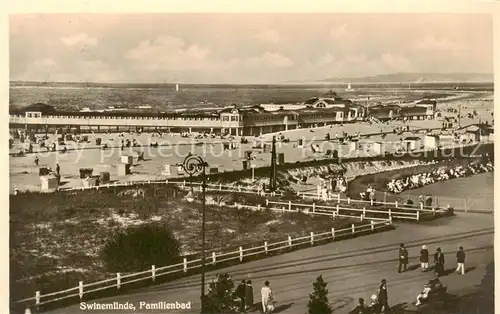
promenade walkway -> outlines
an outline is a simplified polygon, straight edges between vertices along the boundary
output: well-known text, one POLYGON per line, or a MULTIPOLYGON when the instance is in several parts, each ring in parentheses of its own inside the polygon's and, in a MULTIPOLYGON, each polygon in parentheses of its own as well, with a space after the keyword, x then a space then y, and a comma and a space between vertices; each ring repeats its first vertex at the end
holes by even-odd
MULTIPOLYGON (((382 278, 387 278, 390 305, 413 301, 425 282, 433 277, 432 272, 423 273, 415 268, 418 264, 419 251, 422 244, 426 244, 432 254, 438 246, 442 248, 446 258, 445 270, 455 268, 455 253, 459 245, 464 246, 467 253, 466 274, 461 276, 452 273, 441 280, 449 287, 449 293, 461 295, 472 292, 486 273, 486 265, 493 260, 493 231, 494 223, 490 215, 476 214, 460 214, 454 217, 441 219, 423 224, 399 224, 394 231, 323 245, 234 266, 217 272, 229 272, 237 282, 242 279, 249 279, 253 281, 255 302, 259 301, 260 288, 265 280, 269 280, 277 301, 277 313, 305 313, 309 295, 312 290, 312 283, 321 273, 328 284, 330 301, 335 309, 334 313, 344 314, 353 309, 359 296, 368 299, 371 294, 375 293, 382 278), (410 271, 401 274, 397 274, 397 250, 401 242, 406 243, 410 254, 410 271)), ((161 285, 145 288, 129 294, 94 301, 99 303, 124 302, 133 302, 138 309, 133 313, 167 313, 164 311, 139 310, 139 302, 187 302, 192 301, 192 310, 176 311, 170 313, 199 313, 200 276, 196 275, 161 285)), ((56 310, 50 313, 83 313, 78 304, 70 307, 56 310)), ((92 313, 123 313, 123 311, 111 311, 92 311, 92 313)), ((207 273, 207 281, 215 277, 216 272, 207 273)))

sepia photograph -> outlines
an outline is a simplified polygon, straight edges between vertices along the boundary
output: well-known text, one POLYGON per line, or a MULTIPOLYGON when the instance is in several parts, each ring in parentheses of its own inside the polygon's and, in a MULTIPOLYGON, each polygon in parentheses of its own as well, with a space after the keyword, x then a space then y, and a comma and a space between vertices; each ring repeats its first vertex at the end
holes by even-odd
POLYGON ((403 12, 245 13, 66 13, 10 14, 8 18, 9 246, 9 313, 240 313, 327 314, 494 313, 494 17, 486 13, 403 12))

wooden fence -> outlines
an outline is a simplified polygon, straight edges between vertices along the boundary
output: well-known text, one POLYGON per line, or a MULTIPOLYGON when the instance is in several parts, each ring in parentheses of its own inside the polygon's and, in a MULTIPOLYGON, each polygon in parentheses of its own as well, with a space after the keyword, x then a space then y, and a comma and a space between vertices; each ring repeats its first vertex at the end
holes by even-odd
MULTIPOLYGON (((339 194, 329 194, 325 197, 326 196, 318 196, 317 193, 309 192, 298 192, 297 196, 305 200, 307 199, 318 200, 326 202, 334 202, 340 204, 354 205, 357 204, 362 206, 379 207, 384 207, 398 209, 403 209, 408 211, 423 212, 430 212, 434 213, 438 212, 442 212, 446 210, 446 208, 439 208, 436 206, 426 206, 422 201, 417 204, 409 205, 399 201, 390 202, 371 200, 366 200, 352 199, 348 197, 344 198, 339 194)), ((467 213, 468 210, 466 206, 465 208, 453 208, 455 209, 462 210, 467 213)))
POLYGON ((360 219, 361 222, 365 220, 385 221, 395 219, 412 220, 419 221, 421 213, 426 212, 436 212, 428 209, 421 210, 417 208, 407 211, 401 211, 389 209, 356 208, 352 207, 342 207, 338 204, 334 206, 326 205, 319 205, 314 203, 308 204, 293 203, 292 201, 283 202, 277 201, 270 201, 266 199, 266 206, 272 210, 286 212, 300 212, 315 215, 321 215, 330 217, 333 219, 337 217, 360 219))
MULTIPOLYGON (((104 188, 122 187, 138 185, 163 184, 173 184, 179 187, 179 188, 188 190, 192 188, 194 191, 202 191, 202 183, 198 182, 175 181, 163 180, 141 180, 143 181, 138 181, 120 182, 122 183, 115 182, 111 184, 103 184, 98 186, 84 187, 86 186, 78 187, 62 187, 58 188, 58 191, 73 191, 96 190, 104 188)), ((255 194, 262 196, 274 196, 278 197, 283 196, 283 192, 264 192, 261 188, 244 186, 237 185, 237 186, 218 184, 206 184, 206 191, 233 192, 255 194)))
MULTIPOLYGON (((160 267, 152 265, 150 269, 141 272, 128 274, 117 273, 115 277, 95 282, 87 283, 80 281, 75 287, 64 290, 42 294, 41 291, 36 291, 35 296, 14 302, 36 307, 46 304, 51 303, 70 298, 78 298, 81 300, 87 294, 109 289, 115 289, 119 290, 122 286, 136 282, 143 281, 150 281, 154 282, 156 278, 170 274, 187 273, 189 270, 201 268, 201 258, 193 260, 189 260, 185 257, 182 263, 160 267)), ((361 234, 374 232, 392 225, 391 220, 386 219, 370 220, 370 222, 362 225, 357 225, 352 224, 351 227, 337 230, 333 229, 322 233, 317 233, 311 232, 310 235, 293 238, 289 236, 285 240, 272 243, 265 242, 261 245, 244 249, 241 245, 238 250, 225 253, 218 253, 213 252, 205 258, 206 265, 214 265, 228 261, 235 261, 244 262, 246 258, 258 255, 266 255, 275 251, 294 249, 300 246, 309 245, 313 245, 321 241, 333 240, 347 238, 361 234)))

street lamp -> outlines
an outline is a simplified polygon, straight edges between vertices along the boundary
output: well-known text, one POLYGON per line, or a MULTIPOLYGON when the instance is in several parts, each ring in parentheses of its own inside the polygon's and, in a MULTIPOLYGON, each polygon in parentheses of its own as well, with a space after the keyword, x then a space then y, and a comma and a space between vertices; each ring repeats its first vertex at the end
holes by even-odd
POLYGON ((255 182, 255 165, 253 164, 251 164, 252 174, 252 183, 255 182))
POLYGON ((193 175, 197 175, 201 173, 202 177, 202 226, 201 230, 202 238, 202 244, 201 267, 201 313, 203 313, 204 306, 205 286, 205 218, 206 182, 206 174, 205 170, 208 165, 200 156, 189 154, 184 160, 182 166, 184 170, 190 177, 191 182, 193 175))

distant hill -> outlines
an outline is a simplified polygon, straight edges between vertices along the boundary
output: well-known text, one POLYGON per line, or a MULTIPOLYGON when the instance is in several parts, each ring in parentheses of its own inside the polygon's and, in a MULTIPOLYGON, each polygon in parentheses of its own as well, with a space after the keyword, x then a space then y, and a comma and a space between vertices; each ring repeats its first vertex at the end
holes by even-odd
POLYGON ((330 78, 318 81, 318 82, 329 83, 346 83, 350 81, 352 83, 435 83, 449 83, 458 82, 462 83, 483 82, 494 82, 494 74, 478 73, 394 73, 392 74, 386 74, 374 76, 357 78, 330 78))

